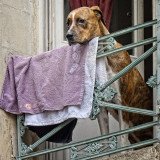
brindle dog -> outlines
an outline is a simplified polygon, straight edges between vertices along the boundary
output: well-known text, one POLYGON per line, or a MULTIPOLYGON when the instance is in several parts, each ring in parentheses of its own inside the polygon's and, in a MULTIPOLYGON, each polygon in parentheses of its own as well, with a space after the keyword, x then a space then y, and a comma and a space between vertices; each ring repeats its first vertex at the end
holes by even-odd
MULTIPOLYGON (((104 22, 102 13, 98 6, 94 6, 90 8, 88 7, 82 7, 74 10, 70 12, 67 18, 68 31, 66 36, 70 45, 77 44, 75 43, 85 44, 95 37, 101 37, 109 34, 104 22)), ((137 108, 146 109, 152 110, 152 105, 150 92, 148 88, 137 69, 135 67, 123 76, 112 85, 114 86, 118 86, 117 90, 119 90, 117 97, 114 103, 117 103, 122 105, 129 106, 137 108)), ((125 112, 119 112, 119 117, 117 111, 111 109, 111 113, 114 117, 116 119, 120 121, 120 129, 125 129, 131 126, 135 126, 141 124, 152 121, 152 117, 142 115, 133 113, 125 112)), ((131 63, 130 57, 127 51, 124 51, 105 57, 106 65, 106 71, 111 70, 113 74, 108 73, 108 77, 110 78, 131 63)), ((152 137, 152 129, 145 129, 145 130, 132 133, 129 137, 129 142, 133 143, 147 139, 152 137)), ((104 111, 107 109, 103 109, 104 113, 100 114, 99 121, 103 126, 104 132, 102 133, 106 133, 105 128, 109 124, 106 124, 105 115, 107 118, 107 112, 104 111)), ((121 144, 123 147, 128 139, 128 136, 121 136, 121 144)), ((121 44, 115 41, 114 48, 118 48, 122 46, 121 44)))

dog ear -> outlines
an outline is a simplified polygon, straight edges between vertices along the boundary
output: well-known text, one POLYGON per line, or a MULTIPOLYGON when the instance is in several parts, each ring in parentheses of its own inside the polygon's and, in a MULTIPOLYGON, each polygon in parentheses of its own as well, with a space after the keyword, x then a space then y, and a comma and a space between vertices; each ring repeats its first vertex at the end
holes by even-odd
POLYGON ((100 19, 105 26, 106 26, 103 16, 102 12, 98 6, 94 6, 90 8, 95 14, 99 21, 100 19))

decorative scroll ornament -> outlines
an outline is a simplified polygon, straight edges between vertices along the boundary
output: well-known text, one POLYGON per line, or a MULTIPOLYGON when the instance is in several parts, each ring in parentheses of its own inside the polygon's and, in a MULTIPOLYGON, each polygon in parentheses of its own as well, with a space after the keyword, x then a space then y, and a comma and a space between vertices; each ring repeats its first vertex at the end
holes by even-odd
POLYGON ((18 130, 19 134, 20 137, 18 138, 20 139, 21 151, 21 155, 25 155, 27 152, 27 148, 28 148, 26 144, 22 141, 22 139, 25 133, 25 131, 27 127, 24 126, 24 115, 19 115, 18 118, 19 132, 18 130))
POLYGON ((100 153, 109 151, 117 148, 117 137, 113 136, 115 137, 111 137, 109 140, 105 140, 97 142, 90 143, 87 145, 82 147, 82 146, 78 148, 76 147, 72 147, 71 150, 71 159, 80 158, 87 156, 91 156, 96 154, 100 154, 100 153))
POLYGON ((114 49, 115 39, 112 37, 111 37, 107 40, 106 45, 108 50, 110 50, 114 49))
POLYGON ((103 101, 108 102, 112 100, 115 96, 117 93, 112 87, 108 87, 101 92, 99 90, 100 85, 98 81, 95 81, 95 84, 93 96, 92 111, 90 117, 91 120, 95 120, 97 116, 100 112, 100 101, 103 101))
POLYGON ((90 117, 91 120, 95 120, 97 116, 100 112, 100 107, 98 103, 98 88, 100 85, 98 81, 95 81, 94 91, 93 94, 93 98, 92 109, 90 117))
POLYGON ((24 126, 24 115, 20 115, 19 118, 20 129, 20 133, 21 139, 24 135, 25 133, 25 129, 28 128, 24 126))
POLYGON ((21 145, 21 155, 24 155, 28 152, 26 152, 28 147, 27 146, 26 144, 22 142, 21 145))
POLYGON ((101 144, 96 142, 94 143, 89 144, 89 146, 84 149, 84 151, 89 153, 90 154, 99 153, 99 150, 104 146, 101 144))
POLYGON ((108 87, 103 91, 101 96, 104 101, 108 102, 112 100, 114 98, 117 93, 112 87, 108 87))
POLYGON ((113 137, 112 136, 110 140, 109 147, 112 149, 116 149, 117 147, 117 142, 118 144, 117 138, 118 137, 114 136, 113 137))
POLYGON ((98 48, 98 54, 103 53, 105 49, 106 50, 110 50, 114 49, 115 39, 112 37, 110 37, 106 42, 102 42, 102 44, 100 41, 98 48))
POLYGON ((147 85, 153 88, 157 87, 157 74, 156 74, 152 76, 151 76, 146 83, 147 85))

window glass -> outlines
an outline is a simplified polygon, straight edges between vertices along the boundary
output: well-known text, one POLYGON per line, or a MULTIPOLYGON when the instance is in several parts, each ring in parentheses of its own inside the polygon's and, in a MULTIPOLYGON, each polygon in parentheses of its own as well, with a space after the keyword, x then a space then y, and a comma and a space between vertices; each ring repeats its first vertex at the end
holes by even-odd
MULTIPOLYGON (((119 1, 114 1, 112 13, 110 29, 110 33, 112 33, 132 26, 132 17, 133 19, 132 12, 132 1, 131 1, 117 0, 119 1)), ((132 43, 132 33, 127 33, 129 34, 126 34, 122 36, 116 37, 115 39, 120 43, 123 45, 126 45, 132 43)), ((127 51, 132 55, 132 50, 127 51)))

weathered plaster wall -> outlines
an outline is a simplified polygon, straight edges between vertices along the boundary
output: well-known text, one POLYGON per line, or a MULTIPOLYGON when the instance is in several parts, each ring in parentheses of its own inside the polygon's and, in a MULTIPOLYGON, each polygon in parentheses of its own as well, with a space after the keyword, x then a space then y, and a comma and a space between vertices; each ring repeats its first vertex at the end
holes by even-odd
POLYGON ((109 157, 111 158, 103 158, 100 160, 160 160, 160 143, 159 145, 151 147, 144 148, 136 151, 131 151, 124 154, 119 154, 115 156, 109 157))
MULTIPOLYGON (((7 61, 10 56, 13 55, 17 55, 30 56, 36 54, 38 50, 38 1, 30 0, 0 0, 0 90, 1 90, 6 68, 7 61)), ((16 116, 7 113, 0 109, 0 160, 11 160, 13 156, 17 152, 17 148, 16 125, 16 116)))

